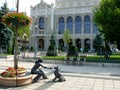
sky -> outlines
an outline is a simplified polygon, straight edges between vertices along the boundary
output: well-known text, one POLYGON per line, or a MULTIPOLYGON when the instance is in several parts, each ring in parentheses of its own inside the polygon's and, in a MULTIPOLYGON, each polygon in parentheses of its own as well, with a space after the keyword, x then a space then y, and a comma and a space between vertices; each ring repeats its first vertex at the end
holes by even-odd
MULTIPOLYGON (((22 12, 27 12, 27 15, 30 16, 30 6, 34 6, 39 3, 40 3, 41 0, 19 0, 19 11, 22 12)), ((7 1, 7 3, 10 10, 10 8, 16 10, 16 2, 17 0, 0 0, 0 8, 4 3, 6 1, 7 1)), ((47 2, 49 4, 56 2, 54 1, 56 0, 44 0, 44 2, 47 2)))

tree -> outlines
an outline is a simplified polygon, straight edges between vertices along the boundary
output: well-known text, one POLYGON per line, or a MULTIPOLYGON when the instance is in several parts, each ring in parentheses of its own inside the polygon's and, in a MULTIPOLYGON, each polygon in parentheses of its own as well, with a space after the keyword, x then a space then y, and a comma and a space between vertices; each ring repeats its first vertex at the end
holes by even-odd
POLYGON ((55 38, 53 34, 52 34, 50 42, 50 45, 54 45, 52 46, 56 47, 55 38))
POLYGON ((4 48, 8 48, 11 44, 11 42, 13 34, 11 30, 6 26, 4 24, 0 23, 0 47, 4 48))
POLYGON ((51 36, 50 44, 47 51, 46 55, 49 56, 57 56, 57 52, 55 39, 53 33, 51 36))
POLYGON ((24 36, 25 34, 28 39, 30 35, 30 32, 29 27, 31 26, 25 26, 27 27, 20 28, 18 31, 18 37, 23 40, 24 40, 23 34, 24 36))
POLYGON ((100 34, 97 34, 94 39, 93 41, 93 45, 96 50, 98 50, 102 45, 103 40, 100 34))
POLYGON ((64 32, 63 39, 66 44, 67 50, 68 51, 69 44, 71 40, 70 41, 71 35, 69 31, 70 30, 65 30, 64 32))
POLYGON ((120 50, 120 38, 119 40, 120 36, 120 29, 119 31, 120 25, 120 5, 119 7, 120 3, 120 0, 103 0, 100 2, 100 6, 95 8, 94 7, 93 13, 94 11, 94 21, 99 27, 100 32, 103 34, 105 42, 105 46, 107 47, 109 42, 117 42, 117 45, 120 50))
POLYGON ((20 13, 18 12, 19 8, 19 0, 17 0, 17 11, 15 12, 6 14, 4 17, 2 17, 3 22, 9 27, 12 27, 13 28, 15 32, 14 31, 15 37, 14 39, 15 43, 14 41, 15 46, 14 61, 14 68, 17 69, 18 69, 18 56, 17 58, 18 50, 18 40, 17 42, 18 36, 18 29, 24 27, 28 26, 29 24, 30 26, 31 20, 28 16, 23 13, 20 13))
POLYGON ((8 48, 10 46, 13 35, 13 34, 12 30, 5 25, 2 21, 2 16, 8 13, 8 10, 7 5, 8 4, 4 3, 4 6, 1 7, 0 14, 0 47, 4 48, 8 48))

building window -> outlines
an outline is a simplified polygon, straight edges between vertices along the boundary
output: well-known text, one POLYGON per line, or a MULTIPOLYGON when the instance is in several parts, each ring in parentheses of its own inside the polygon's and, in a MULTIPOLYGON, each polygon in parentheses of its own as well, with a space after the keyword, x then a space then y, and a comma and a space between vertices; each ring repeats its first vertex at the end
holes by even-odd
POLYGON ((86 34, 90 34, 91 25, 90 16, 89 17, 88 15, 84 17, 84 33, 86 34))
POLYGON ((43 30, 44 28, 44 19, 45 18, 41 17, 39 19, 39 28, 43 30))
POLYGON ((95 34, 98 32, 98 28, 96 24, 93 22, 92 25, 93 30, 92 33, 95 34))
POLYGON ((82 29, 82 24, 80 15, 79 17, 78 15, 75 19, 75 34, 80 34, 82 29))
POLYGON ((70 15, 67 19, 67 30, 71 31, 69 32, 72 33, 73 33, 73 19, 70 15))
POLYGON ((59 19, 59 25, 58 23, 59 27, 59 32, 57 33, 62 34, 64 33, 65 25, 64 19, 65 18, 61 17, 59 19))

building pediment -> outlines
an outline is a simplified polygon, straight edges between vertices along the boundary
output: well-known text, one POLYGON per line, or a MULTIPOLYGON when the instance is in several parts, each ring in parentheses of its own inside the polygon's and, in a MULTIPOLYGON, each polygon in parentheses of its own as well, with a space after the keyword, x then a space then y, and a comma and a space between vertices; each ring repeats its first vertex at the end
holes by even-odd
POLYGON ((33 9, 37 8, 38 9, 42 9, 54 7, 53 6, 52 4, 50 5, 43 1, 40 2, 40 3, 33 7, 33 9))

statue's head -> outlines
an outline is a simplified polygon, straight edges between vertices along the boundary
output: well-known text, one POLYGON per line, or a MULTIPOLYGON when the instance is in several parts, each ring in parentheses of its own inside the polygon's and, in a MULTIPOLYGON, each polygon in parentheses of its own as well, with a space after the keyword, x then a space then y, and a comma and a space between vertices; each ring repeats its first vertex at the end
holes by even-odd
POLYGON ((43 61, 43 60, 39 58, 35 63, 42 63, 43 61))

